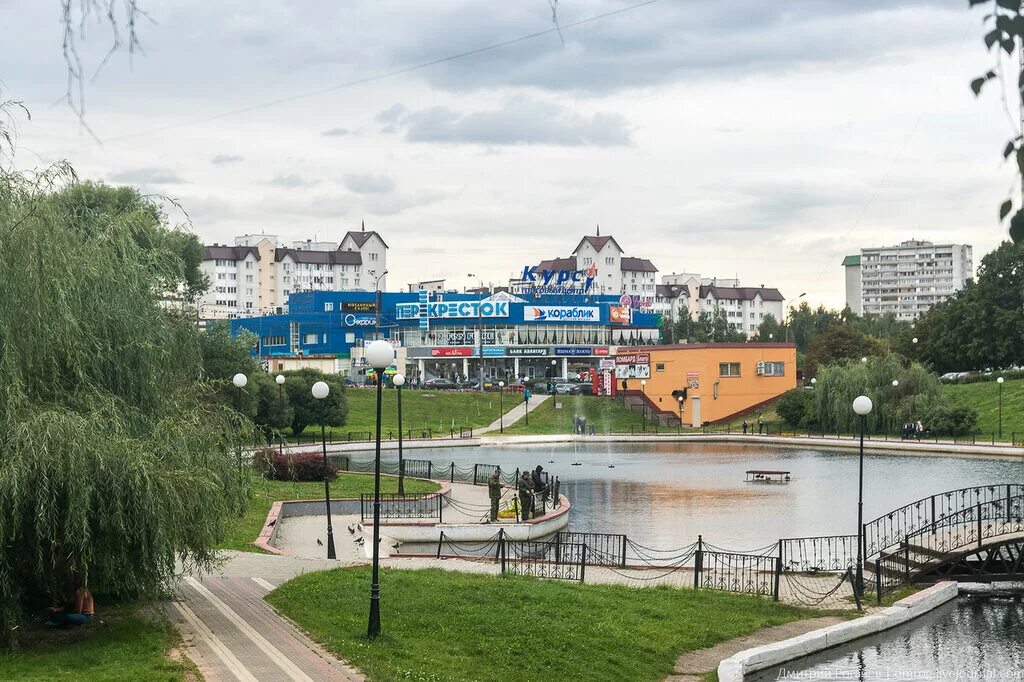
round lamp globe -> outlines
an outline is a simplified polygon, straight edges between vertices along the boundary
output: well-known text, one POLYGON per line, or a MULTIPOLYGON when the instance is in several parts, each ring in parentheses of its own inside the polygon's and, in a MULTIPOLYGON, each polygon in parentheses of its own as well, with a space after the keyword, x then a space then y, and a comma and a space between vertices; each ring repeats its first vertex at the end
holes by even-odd
POLYGON ((405 383, 405 379, 404 375, 400 374, 395 374, 392 378, 393 385, 397 387, 401 387, 405 383))
POLYGON ((997 378, 997 383, 999 384, 1003 384, 1004 382, 1004 377, 1001 377, 1001 376, 997 378))
POLYGON ((279 385, 283 385, 286 381, 286 377, 280 374, 275 377, 275 382, 279 385))
POLYGON ((247 384, 247 376, 242 373, 236 373, 233 377, 233 383, 236 387, 240 388, 244 388, 247 384))
POLYGON ((868 396, 861 395, 854 399, 853 404, 853 411, 860 416, 865 416, 871 412, 873 405, 871 400, 868 396))
POLYGON ((395 352, 393 347, 389 342, 382 340, 375 340, 366 346, 365 357, 368 364, 375 369, 384 369, 393 363, 395 359, 395 352))
POLYGON ((314 397, 319 400, 325 399, 329 394, 330 390, 328 384, 322 381, 318 381, 313 384, 311 391, 314 397))

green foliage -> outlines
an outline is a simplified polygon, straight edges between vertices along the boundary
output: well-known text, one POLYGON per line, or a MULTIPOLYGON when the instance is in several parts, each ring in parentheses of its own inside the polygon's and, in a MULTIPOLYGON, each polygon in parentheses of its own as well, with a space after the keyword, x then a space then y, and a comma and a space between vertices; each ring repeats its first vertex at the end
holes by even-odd
POLYGON ((841 322, 841 313, 829 310, 820 305, 817 309, 812 309, 806 301, 802 301, 798 307, 791 309, 788 325, 791 337, 796 345, 799 353, 806 353, 813 338, 833 326, 841 322))
POLYGON ((859 360, 864 357, 878 355, 884 351, 880 342, 876 339, 850 325, 836 325, 815 336, 811 342, 805 357, 805 372, 810 376, 814 376, 819 366, 825 365, 848 359, 854 359, 859 360))
POLYGON ((244 435, 237 414, 208 399, 213 387, 200 376, 200 338, 193 321, 159 306, 166 271, 153 265, 175 260, 160 238, 140 244, 139 234, 160 234, 152 224, 155 209, 123 211, 99 206, 83 211, 78 184, 57 190, 63 179, 51 173, 32 179, 13 174, 0 174, 0 371, 4 377, 0 401, 0 548, 0 639, 11 639, 23 610, 65 595, 73 575, 80 575, 97 594, 155 596, 175 572, 176 561, 210 567, 222 528, 221 519, 237 501, 244 483, 231 450, 244 435))
POLYGON ((769 313, 764 316, 761 323, 758 327, 755 340, 761 342, 782 342, 786 340, 787 332, 786 327, 777 320, 769 313))
POLYGON ((998 433, 1001 420, 1003 438, 1008 439, 1014 434, 1019 440, 1024 432, 1024 380, 1007 380, 1000 391, 999 383, 991 382, 964 384, 943 384, 943 393, 959 404, 969 406, 978 410, 978 431, 985 434, 998 433))
POLYGON ((965 405, 942 403, 935 403, 927 407, 922 418, 922 422, 929 434, 958 436, 972 433, 977 430, 979 416, 977 410, 965 405))
POLYGON ((274 432, 281 432, 284 428, 292 426, 294 413, 287 391, 275 382, 274 377, 262 372, 257 372, 249 380, 255 382, 254 391, 256 398, 256 410, 253 420, 267 438, 274 432))
POLYGON ((938 373, 996 368, 1008 368, 1024 364, 1024 245, 1004 241, 998 248, 983 257, 976 280, 970 282, 947 301, 934 307, 919 319, 914 330, 903 335, 898 345, 901 352, 928 364, 938 373), (917 344, 911 344, 911 334, 919 339, 917 344))
POLYGON ((823 614, 753 596, 713 591, 656 587, 639 589, 622 585, 586 585, 513 576, 493 576, 438 570, 385 570, 381 576, 383 637, 367 641, 365 595, 370 583, 369 566, 308 573, 285 583, 266 597, 268 601, 336 655, 350 661, 373 680, 533 680, 549 678, 555 670, 559 680, 661 680, 672 673, 677 656, 774 625, 823 614))
POLYGON ((291 427, 293 435, 301 434, 308 425, 323 423, 328 426, 340 426, 345 424, 349 412, 344 385, 339 375, 327 374, 313 368, 307 368, 283 373, 286 377, 285 390, 288 396, 292 411, 291 427), (311 388, 318 381, 325 381, 330 389, 328 397, 323 400, 318 400, 313 397, 311 388))
POLYGON ((814 408, 820 426, 830 432, 852 433, 858 430, 858 419, 852 409, 853 399, 860 395, 867 395, 873 401, 873 408, 866 421, 867 431, 877 433, 897 433, 904 422, 921 420, 929 431, 932 425, 924 421, 936 410, 952 405, 952 401, 944 394, 937 378, 921 365, 894 354, 870 357, 865 364, 858 360, 848 360, 819 368, 814 391, 814 408), (898 381, 898 386, 892 386, 892 380, 898 381))
POLYGON ((803 388, 795 388, 781 395, 774 406, 776 413, 789 425, 798 428, 817 428, 817 417, 815 403, 815 395, 813 391, 803 388))
POLYGON ((741 342, 746 340, 745 335, 740 331, 733 328, 729 322, 724 309, 716 307, 714 311, 703 311, 696 320, 685 314, 676 320, 671 330, 670 336, 677 342, 699 343, 718 342, 741 342))

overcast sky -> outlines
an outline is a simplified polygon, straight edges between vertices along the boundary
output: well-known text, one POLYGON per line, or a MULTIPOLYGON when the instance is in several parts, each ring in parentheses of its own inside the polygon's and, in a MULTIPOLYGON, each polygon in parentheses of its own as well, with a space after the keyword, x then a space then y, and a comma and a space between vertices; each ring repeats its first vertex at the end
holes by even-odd
MULTIPOLYGON (((66 82, 57 2, 0 0, 0 96, 23 100, 34 116, 19 131, 18 165, 28 168, 66 157, 84 177, 137 186, 181 201, 203 241, 228 243, 235 234, 262 231, 290 240, 311 237, 336 241, 363 220, 389 243, 390 286, 442 277, 461 288, 472 271, 497 284, 543 258, 568 255, 583 234, 612 234, 629 255, 651 258, 662 273, 694 272, 779 287, 790 300, 806 290, 810 301, 843 305, 842 256, 860 248, 915 238, 971 242, 976 262, 1003 237, 995 215, 1013 180, 1012 167, 1001 162, 1001 146, 1013 133, 996 88, 975 100, 968 81, 992 65, 981 41, 983 11, 967 11, 967 0, 661 0, 576 26, 568 25, 635 4, 622 0, 560 0, 558 10, 564 41, 554 32, 400 74, 380 76, 553 28, 548 0, 501 3, 446 0, 259 2, 236 0, 140 0, 153 21, 139 24, 143 54, 115 56, 86 88, 86 121, 102 144, 83 133, 74 115, 60 102, 66 82)), ((108 26, 90 23, 79 45, 89 79, 111 45, 108 26)))

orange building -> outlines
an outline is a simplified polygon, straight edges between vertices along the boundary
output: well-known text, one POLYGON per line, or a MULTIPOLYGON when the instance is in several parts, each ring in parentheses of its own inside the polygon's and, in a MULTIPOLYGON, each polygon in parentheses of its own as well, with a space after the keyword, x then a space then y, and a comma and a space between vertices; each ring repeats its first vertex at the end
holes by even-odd
POLYGON ((702 344, 618 347, 615 360, 617 388, 628 404, 637 406, 646 403, 649 418, 662 424, 694 426, 725 420, 753 410, 796 386, 796 345, 785 343, 708 343, 702 344), (680 412, 680 397, 684 398, 680 412))

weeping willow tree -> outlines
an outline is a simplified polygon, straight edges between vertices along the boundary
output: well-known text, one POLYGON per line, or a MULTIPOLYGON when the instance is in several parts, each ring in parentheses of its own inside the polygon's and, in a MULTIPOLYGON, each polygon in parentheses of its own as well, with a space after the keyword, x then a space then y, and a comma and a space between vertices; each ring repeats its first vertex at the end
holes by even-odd
POLYGON ((869 432, 897 433, 904 422, 922 420, 937 407, 949 400, 942 394, 938 379, 923 366, 896 354, 868 357, 866 363, 859 359, 847 360, 819 368, 814 389, 814 400, 810 409, 816 414, 818 423, 827 431, 846 433, 856 432, 859 427, 856 416, 852 409, 853 400, 860 395, 867 395, 873 401, 873 409, 867 418, 866 427, 869 432))
POLYGON ((245 477, 235 456, 235 445, 250 434, 235 411, 211 398, 215 388, 201 377, 201 356, 197 329, 183 316, 160 306, 169 274, 183 267, 161 234, 169 229, 153 219, 153 207, 141 199, 115 210, 75 201, 82 186, 63 169, 52 169, 40 175, 0 174, 0 425, 0 640, 12 642, 24 612, 67 595, 72 580, 83 579, 95 594, 140 597, 158 595, 179 566, 210 567, 225 515, 237 512, 245 477))

